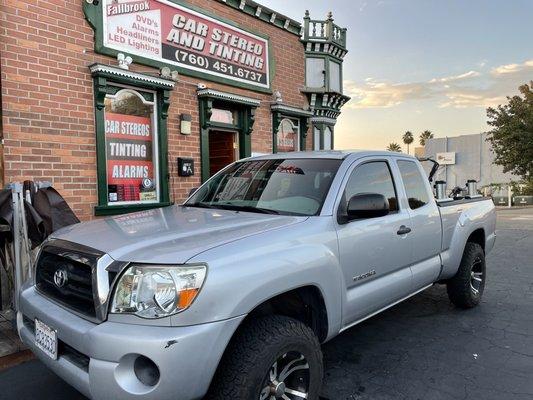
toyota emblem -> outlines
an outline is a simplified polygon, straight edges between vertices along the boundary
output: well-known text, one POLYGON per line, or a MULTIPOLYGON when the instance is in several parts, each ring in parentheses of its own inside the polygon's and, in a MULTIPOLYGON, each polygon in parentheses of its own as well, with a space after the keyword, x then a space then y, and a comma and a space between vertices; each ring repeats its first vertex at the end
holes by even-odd
POLYGON ((61 269, 57 269, 53 277, 55 285, 59 288, 61 288, 67 284, 68 280, 68 274, 66 269, 62 268, 61 269))

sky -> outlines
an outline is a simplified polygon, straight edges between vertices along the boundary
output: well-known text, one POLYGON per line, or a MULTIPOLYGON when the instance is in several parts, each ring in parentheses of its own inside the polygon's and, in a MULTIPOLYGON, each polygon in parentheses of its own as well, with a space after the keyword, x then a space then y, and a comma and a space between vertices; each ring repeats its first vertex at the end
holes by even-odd
POLYGON ((507 96, 518 94, 518 87, 533 79, 533 0, 291 0, 258 0, 262 4, 301 22, 307 8, 313 19, 325 18, 328 11, 332 11, 336 24, 348 29, 347 45, 349 52, 344 61, 344 92, 353 99, 345 106, 336 126, 335 147, 339 149, 384 149, 391 141, 403 145, 400 138, 407 129, 413 132, 418 143, 418 135, 424 130, 429 129, 438 137, 480 133, 488 130, 486 108, 504 103, 507 96))

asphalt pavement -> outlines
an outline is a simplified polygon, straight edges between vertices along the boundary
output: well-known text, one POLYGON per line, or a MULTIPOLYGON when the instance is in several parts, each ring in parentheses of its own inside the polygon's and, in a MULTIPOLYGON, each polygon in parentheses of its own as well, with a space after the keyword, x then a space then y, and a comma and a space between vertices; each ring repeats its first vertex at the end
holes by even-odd
MULTIPOLYGON (((519 400, 533 400, 533 209, 498 210, 497 244, 487 260, 488 279, 482 304, 473 310, 464 311, 456 309, 449 303, 444 286, 436 286, 347 331, 324 346, 325 368, 325 382, 323 397, 328 400, 436 400, 446 399, 519 400)), ((85 399, 80 394, 59 379, 38 361, 30 361, 0 373, 0 399, 55 399, 85 399)))

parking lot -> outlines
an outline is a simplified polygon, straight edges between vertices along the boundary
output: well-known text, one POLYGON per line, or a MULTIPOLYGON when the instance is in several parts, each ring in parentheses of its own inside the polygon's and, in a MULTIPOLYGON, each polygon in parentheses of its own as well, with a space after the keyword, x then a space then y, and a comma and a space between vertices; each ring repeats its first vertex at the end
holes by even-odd
MULTIPOLYGON (((444 286, 436 286, 346 332, 324 346, 325 366, 325 382, 323 397, 328 400, 467 399, 499 400, 504 399, 529 400, 533 397, 533 209, 498 210, 498 237, 496 246, 488 259, 488 281, 481 307, 467 311, 457 310, 449 303, 444 286)), ((0 373, 1 399, 82 399, 84 398, 56 377, 37 361, 31 361, 0 373)))

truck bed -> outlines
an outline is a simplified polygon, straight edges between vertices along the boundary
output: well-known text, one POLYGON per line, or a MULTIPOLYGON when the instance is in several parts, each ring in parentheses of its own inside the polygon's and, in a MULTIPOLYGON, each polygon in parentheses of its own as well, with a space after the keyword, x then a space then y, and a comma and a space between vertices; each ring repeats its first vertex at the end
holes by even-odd
MULTIPOLYGON (((495 214, 495 208, 491 198, 484 197, 479 198, 465 199, 442 202, 437 202, 441 216, 442 226, 442 244, 441 242, 443 270, 440 278, 445 279, 453 276, 460 262, 460 257, 463 253, 464 248, 458 248, 459 245, 464 246, 469 235, 477 229, 483 229, 483 235, 488 246, 492 247, 494 241, 495 223, 496 219, 495 214)), ((490 252, 490 247, 485 250, 490 252)))

